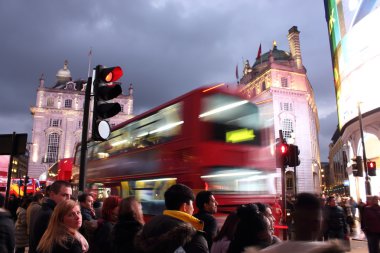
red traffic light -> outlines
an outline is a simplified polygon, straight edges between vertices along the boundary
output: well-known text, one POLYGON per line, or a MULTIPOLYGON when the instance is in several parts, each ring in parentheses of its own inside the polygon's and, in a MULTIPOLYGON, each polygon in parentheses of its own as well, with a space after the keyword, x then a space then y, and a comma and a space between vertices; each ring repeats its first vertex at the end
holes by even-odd
POLYGON ((376 162, 370 161, 368 163, 367 161, 368 175, 371 176, 376 176, 376 162))
POLYGON ((288 146, 289 148, 288 144, 282 143, 280 146, 280 150, 281 154, 287 154, 288 150, 288 146))
POLYGON ((369 169, 373 169, 376 168, 376 163, 372 161, 368 162, 367 161, 367 166, 369 169))
POLYGON ((108 83, 117 81, 118 80, 122 77, 123 73, 121 67, 117 66, 116 67, 106 68, 100 68, 100 71, 99 76, 101 79, 101 81, 108 83))

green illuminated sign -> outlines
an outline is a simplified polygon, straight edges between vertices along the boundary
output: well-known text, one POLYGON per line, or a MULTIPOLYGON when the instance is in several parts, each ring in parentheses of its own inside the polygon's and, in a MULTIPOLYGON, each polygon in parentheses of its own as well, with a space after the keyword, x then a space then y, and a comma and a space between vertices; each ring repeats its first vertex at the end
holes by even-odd
POLYGON ((245 129, 240 129, 232 131, 227 132, 226 135, 226 142, 237 143, 241 142, 254 140, 255 136, 254 131, 253 129, 249 129, 243 128, 245 129))

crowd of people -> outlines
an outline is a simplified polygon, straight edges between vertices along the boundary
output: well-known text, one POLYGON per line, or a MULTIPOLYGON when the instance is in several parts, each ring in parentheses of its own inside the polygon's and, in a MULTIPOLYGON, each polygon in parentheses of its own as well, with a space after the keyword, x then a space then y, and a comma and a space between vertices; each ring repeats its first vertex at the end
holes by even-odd
POLYGON ((168 188, 164 195, 166 209, 161 215, 157 215, 145 222, 141 203, 133 196, 122 199, 117 196, 110 196, 99 203, 91 193, 82 193, 75 200, 70 182, 56 181, 47 190, 45 194, 37 193, 31 198, 25 198, 20 201, 13 218, 9 211, 4 208, 4 197, 0 194, 0 253, 23 253, 28 246, 28 252, 35 253, 69 252, 78 253, 88 252, 93 253, 104 252, 159 253, 217 253, 284 252, 343 252, 347 250, 343 244, 336 243, 336 240, 347 241, 355 226, 356 210, 359 210, 361 228, 367 236, 369 253, 379 253, 380 225, 380 209, 377 196, 367 197, 367 204, 362 202, 356 203, 353 198, 341 199, 337 197, 320 198, 310 193, 299 193, 294 200, 287 203, 290 213, 288 223, 290 240, 282 241, 277 235, 275 228, 279 218, 273 213, 278 213, 278 203, 271 205, 260 203, 249 203, 238 206, 235 211, 228 213, 220 227, 215 216, 218 210, 218 203, 211 191, 200 191, 195 195, 190 188, 182 184, 175 184, 168 188))

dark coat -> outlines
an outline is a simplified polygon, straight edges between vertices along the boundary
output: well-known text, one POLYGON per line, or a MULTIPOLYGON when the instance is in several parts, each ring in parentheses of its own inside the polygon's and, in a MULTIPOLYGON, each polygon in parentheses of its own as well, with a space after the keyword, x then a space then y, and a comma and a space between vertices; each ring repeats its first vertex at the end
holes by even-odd
POLYGON ((42 205, 41 209, 40 209, 36 215, 37 216, 36 218, 31 225, 29 239, 29 253, 35 253, 39 242, 47 228, 48 225, 52 214, 56 204, 53 200, 49 199, 47 199, 42 205))
POLYGON ((342 207, 338 206, 333 206, 335 207, 328 206, 325 210, 325 221, 328 234, 330 232, 342 232, 347 235, 347 229, 346 216, 344 211, 342 207))
POLYGON ((95 253, 112 252, 113 250, 113 246, 111 233, 113 229, 114 224, 108 221, 100 220, 98 223, 98 227, 95 232, 92 245, 90 245, 90 250, 95 253))
POLYGON ((81 208, 82 220, 85 221, 85 220, 90 221, 97 219, 95 215, 94 216, 90 209, 86 208, 81 206, 81 208))
POLYGON ((376 205, 371 205, 373 206, 368 206, 364 208, 362 222, 362 230, 366 233, 379 233, 380 235, 380 206, 376 205))
POLYGON ((113 229, 112 234, 113 245, 114 247, 114 252, 117 253, 125 252, 132 253, 136 252, 135 249, 134 244, 134 240, 137 233, 143 228, 142 224, 135 220, 121 220, 117 223, 116 223, 113 229))
POLYGON ((204 222, 204 227, 203 231, 205 232, 205 236, 208 244, 209 249, 211 249, 212 244, 213 240, 217 233, 217 222, 215 218, 211 213, 204 211, 199 211, 198 213, 193 216, 204 222))
POLYGON ((3 253, 13 253, 14 251, 15 244, 14 231, 14 226, 13 219, 10 213, 4 209, 0 208, 0 252, 3 253))
MULTIPOLYGON (((52 252, 55 253, 83 253, 83 251, 81 243, 76 239, 72 237, 71 237, 64 243, 64 247, 58 244, 57 243, 53 245, 52 252)), ((37 253, 39 253, 38 250, 37 253)))
POLYGON ((191 224, 167 215, 160 215, 156 216, 146 224, 142 230, 136 237, 135 244, 137 252, 142 253, 152 253, 156 252, 165 253, 172 253, 177 249, 182 246, 186 253, 208 253, 209 251, 207 246, 207 242, 204 236, 204 232, 198 231, 190 225, 191 224))

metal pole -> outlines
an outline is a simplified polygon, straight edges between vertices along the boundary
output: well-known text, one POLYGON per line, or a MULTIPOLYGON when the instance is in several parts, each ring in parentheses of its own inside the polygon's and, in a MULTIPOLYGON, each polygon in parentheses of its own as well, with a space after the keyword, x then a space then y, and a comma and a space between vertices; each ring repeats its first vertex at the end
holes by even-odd
POLYGON ((16 133, 14 132, 13 131, 12 140, 11 152, 8 167, 8 171, 7 184, 5 202, 5 206, 8 210, 9 201, 9 197, 11 181, 12 168, 13 164, 13 157, 16 152, 16 145, 17 147, 16 138, 16 133))
POLYGON ((371 192, 371 188, 370 179, 368 175, 368 171, 366 154, 365 147, 364 136, 362 122, 362 116, 360 108, 360 103, 358 103, 358 113, 359 117, 360 131, 362 143, 363 153, 363 157, 364 167, 366 175, 365 180, 365 184, 366 194, 368 195, 372 195, 371 192))
POLYGON ((90 99, 91 95, 92 77, 89 77, 87 82, 85 94, 83 117, 82 137, 81 144, 80 162, 79 181, 79 191, 82 192, 84 191, 85 185, 86 162, 87 160, 87 142, 88 130, 90 99))
MULTIPOLYGON (((287 224, 286 221, 286 200, 286 189, 285 171, 285 167, 283 163, 282 161, 281 172, 281 178, 282 184, 281 182, 282 188, 282 199, 283 211, 282 216, 283 214, 282 220, 283 218, 282 222, 285 226, 287 224)), ((287 231, 288 230, 284 229, 283 234, 283 240, 287 240, 287 231)), ((283 142, 283 137, 282 130, 279 130, 280 141, 283 142)))
MULTIPOLYGON (((296 170, 296 166, 294 166, 294 186, 295 184, 294 191, 294 195, 296 198, 297 194, 297 177, 296 170)), ((295 160, 297 159, 297 155, 296 153, 294 158, 295 160)))

